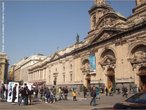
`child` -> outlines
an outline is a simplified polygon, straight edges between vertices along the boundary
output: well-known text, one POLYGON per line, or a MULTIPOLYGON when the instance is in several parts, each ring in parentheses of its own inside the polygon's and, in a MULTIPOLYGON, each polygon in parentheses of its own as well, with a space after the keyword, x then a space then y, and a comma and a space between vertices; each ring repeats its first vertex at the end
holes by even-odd
POLYGON ((72 91, 73 101, 77 101, 76 97, 77 95, 77 94, 75 90, 72 91))

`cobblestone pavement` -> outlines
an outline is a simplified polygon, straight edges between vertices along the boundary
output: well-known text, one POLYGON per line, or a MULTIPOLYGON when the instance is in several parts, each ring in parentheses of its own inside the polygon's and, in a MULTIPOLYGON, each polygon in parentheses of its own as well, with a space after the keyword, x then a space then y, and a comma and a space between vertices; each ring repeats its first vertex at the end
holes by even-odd
POLYGON ((112 106, 117 102, 119 102, 125 100, 125 98, 124 98, 120 95, 116 95, 116 94, 113 96, 106 96, 103 94, 99 97, 101 98, 97 100, 97 105, 95 106, 90 106, 89 104, 91 99, 89 98, 91 97, 83 98, 78 96, 78 101, 72 101, 72 97, 70 97, 69 96, 68 101, 62 100, 64 101, 58 101, 52 104, 43 102, 33 102, 33 104, 31 105, 26 106, 22 105, 19 106, 18 104, 14 105, 10 104, 12 103, 4 102, 0 102, 0 110, 99 110, 108 109, 112 109, 112 106))

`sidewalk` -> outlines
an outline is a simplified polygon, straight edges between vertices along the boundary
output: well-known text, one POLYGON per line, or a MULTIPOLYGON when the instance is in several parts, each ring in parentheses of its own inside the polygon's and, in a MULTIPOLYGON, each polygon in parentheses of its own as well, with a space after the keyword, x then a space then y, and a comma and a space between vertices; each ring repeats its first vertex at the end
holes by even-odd
MULTIPOLYGON (((107 108, 112 109, 113 105, 116 103, 124 101, 126 98, 121 96, 123 95, 121 94, 117 95, 117 94, 112 95, 114 96, 107 96, 104 94, 100 94, 100 99, 95 100, 97 101, 97 105, 93 108, 107 108)), ((77 100, 80 101, 85 101, 89 104, 91 100, 91 98, 88 94, 87 98, 85 98, 84 99, 83 94, 81 94, 77 96, 77 100)), ((67 99, 72 100, 72 97, 70 96, 67 97, 69 98, 67 99)), ((128 97, 131 95, 132 95, 131 93, 128 97)))

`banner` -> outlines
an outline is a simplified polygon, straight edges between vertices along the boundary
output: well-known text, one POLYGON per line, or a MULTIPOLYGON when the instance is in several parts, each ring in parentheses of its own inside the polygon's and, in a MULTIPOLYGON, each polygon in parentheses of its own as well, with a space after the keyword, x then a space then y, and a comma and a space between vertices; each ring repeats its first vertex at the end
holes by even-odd
POLYGON ((18 98, 19 90, 19 83, 17 82, 9 82, 8 87, 8 91, 7 102, 12 102, 13 93, 13 89, 15 85, 16 84, 17 84, 16 93, 17 93, 16 96, 15 102, 18 102, 18 98))
POLYGON ((95 55, 90 55, 89 58, 90 70, 90 74, 95 73, 96 73, 96 59, 95 55))

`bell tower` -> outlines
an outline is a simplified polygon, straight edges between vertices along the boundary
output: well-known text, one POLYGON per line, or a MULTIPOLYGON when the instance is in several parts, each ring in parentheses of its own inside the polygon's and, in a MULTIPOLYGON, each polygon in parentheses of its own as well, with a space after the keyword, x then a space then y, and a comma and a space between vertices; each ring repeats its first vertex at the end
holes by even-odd
POLYGON ((94 4, 93 5, 90 9, 89 11, 90 17, 90 31, 91 31, 95 30, 96 26, 96 24, 102 16, 112 10, 112 9, 108 4, 107 6, 106 0, 94 0, 94 4))
POLYGON ((136 4, 136 6, 133 10, 133 13, 136 15, 143 16, 144 15, 145 17, 146 13, 146 0, 135 0, 136 4))

